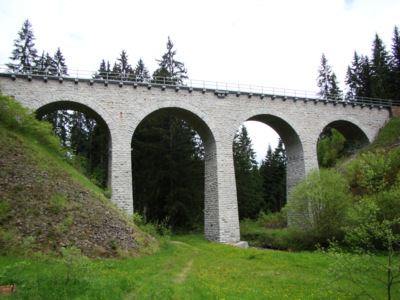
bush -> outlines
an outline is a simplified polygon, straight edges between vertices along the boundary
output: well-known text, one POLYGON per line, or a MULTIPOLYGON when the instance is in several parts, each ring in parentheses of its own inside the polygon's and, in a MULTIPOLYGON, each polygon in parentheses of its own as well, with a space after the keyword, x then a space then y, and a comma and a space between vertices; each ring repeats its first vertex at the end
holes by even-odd
POLYGON ((287 217, 285 211, 267 214, 266 213, 262 211, 259 215, 257 219, 258 226, 269 229, 282 229, 287 227, 287 217))
POLYGON ((342 236, 342 232, 341 228, 346 224, 347 212, 351 202, 351 195, 349 191, 349 185, 344 177, 332 170, 320 169, 322 170, 312 172, 293 189, 290 195, 289 202, 287 206, 289 227, 294 230, 307 231, 320 240, 327 239, 334 237, 342 236))

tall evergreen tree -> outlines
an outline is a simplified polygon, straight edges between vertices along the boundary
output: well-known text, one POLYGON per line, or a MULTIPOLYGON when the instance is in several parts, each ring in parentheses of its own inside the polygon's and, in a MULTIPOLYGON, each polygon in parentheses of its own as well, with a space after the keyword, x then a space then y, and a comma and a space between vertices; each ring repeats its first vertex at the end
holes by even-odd
POLYGON ((391 93, 390 98, 393 99, 400 100, 400 34, 397 26, 395 26, 394 31, 394 33, 392 41, 392 53, 391 58, 392 56, 391 65, 391 93))
POLYGON ((111 62, 107 61, 107 64, 104 58, 100 64, 98 71, 95 73, 94 78, 107 79, 108 79, 110 73, 111 73, 110 63, 111 62))
POLYGON ((356 97, 371 97, 371 80, 372 72, 369 60, 367 56, 361 55, 361 58, 355 51, 351 67, 348 66, 345 83, 349 88, 346 97, 348 100, 352 100, 356 97))
POLYGON ((159 66, 159 67, 153 74, 153 76, 156 80, 156 77, 168 77, 172 78, 173 83, 182 84, 184 79, 188 78, 187 74, 187 70, 182 62, 175 60, 176 50, 173 49, 174 45, 169 36, 168 38, 167 47, 167 51, 160 60, 156 60, 159 66))
POLYGON ((14 50, 12 51, 12 55, 9 59, 13 61, 6 66, 12 71, 25 72, 30 72, 35 65, 37 58, 37 51, 34 44, 35 39, 31 23, 30 23, 28 19, 23 23, 22 29, 18 33, 18 38, 14 42, 14 50))
POLYGON ((68 149, 70 156, 74 158, 74 161, 78 161, 82 172, 90 178, 99 186, 105 188, 108 182, 108 136, 106 132, 94 119, 89 117, 82 112, 66 110, 58 110, 44 116, 43 118, 53 124, 53 130, 60 139, 64 147, 68 149))
POLYGON ((130 75, 134 72, 133 71, 132 67, 129 63, 128 58, 128 56, 125 50, 122 50, 119 58, 117 58, 117 62, 115 63, 112 71, 119 76, 121 80, 128 80, 130 75))
POLYGON ((147 221, 158 221, 166 219, 173 228, 194 227, 198 226, 202 223, 204 202, 204 162, 201 154, 198 150, 198 135, 187 123, 165 111, 163 114, 145 119, 136 130, 132 142, 133 183, 134 189, 134 205, 136 210, 145 217, 147 221))
POLYGON ((54 133, 58 136, 64 148, 70 148, 70 138, 71 120, 71 116, 68 110, 57 110, 55 111, 44 116, 43 115, 43 119, 49 122, 53 125, 53 129, 54 133))
POLYGON ((328 65, 328 61, 323 53, 321 59, 321 64, 319 68, 319 75, 317 79, 317 84, 320 89, 317 95, 324 99, 334 99, 342 97, 342 91, 340 90, 336 75, 332 70, 331 66, 328 65))
POLYGON ((390 95, 390 64, 389 55, 384 44, 376 33, 373 45, 373 53, 371 62, 372 78, 372 87, 371 96, 375 98, 383 98, 387 99, 390 95))
POLYGON ((45 51, 43 51, 41 56, 40 57, 37 61, 36 68, 37 66, 37 72, 40 74, 50 74, 49 69, 54 65, 54 61, 53 57, 50 56, 48 52, 45 55, 45 51))
POLYGON ((261 176, 262 176, 264 192, 264 199, 267 210, 271 212, 279 212, 283 208, 286 203, 286 154, 285 150, 283 146, 282 140, 279 140, 277 148, 273 151, 270 145, 269 146, 265 157, 261 164, 260 169, 261 176))
POLYGON ((255 153, 252 147, 252 141, 244 124, 236 134, 233 145, 234 161, 238 203, 239 211, 239 219, 252 218, 254 220, 261 211, 265 210, 265 204, 263 198, 262 181, 255 157, 255 153))
POLYGON ((361 74, 360 72, 361 85, 357 96, 362 97, 372 97, 372 70, 370 61, 368 57, 369 56, 361 56, 361 74))
POLYGON ((55 75, 60 76, 64 75, 68 75, 68 68, 66 64, 65 59, 60 49, 61 48, 58 48, 55 54, 53 59, 53 63, 52 67, 54 70, 55 75))
POLYGON ((150 74, 144 63, 142 59, 140 58, 134 70, 135 79, 139 81, 140 82, 146 82, 150 81, 150 74))

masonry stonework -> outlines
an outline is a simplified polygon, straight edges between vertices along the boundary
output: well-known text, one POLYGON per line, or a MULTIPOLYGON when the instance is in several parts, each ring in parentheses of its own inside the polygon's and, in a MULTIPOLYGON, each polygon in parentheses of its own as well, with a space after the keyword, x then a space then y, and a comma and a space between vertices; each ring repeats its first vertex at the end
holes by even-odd
POLYGON ((270 96, 240 95, 226 92, 223 97, 210 90, 193 90, 183 87, 179 89, 172 87, 164 88, 153 86, 111 83, 107 85, 103 82, 64 80, 45 80, 38 78, 0 76, 0 90, 3 95, 10 95, 25 106, 37 111, 44 111, 54 109, 83 109, 92 114, 108 128, 110 137, 110 166, 109 179, 112 190, 112 201, 131 215, 134 211, 132 189, 131 150, 131 140, 137 126, 148 116, 164 110, 169 110, 191 124, 201 137, 205 148, 205 198, 204 202, 205 224, 205 235, 208 240, 226 243, 233 243, 240 240, 237 200, 232 148, 235 132, 244 121, 251 120, 260 121, 272 127, 282 137, 287 153, 287 188, 288 192, 312 169, 318 168, 316 147, 319 135, 327 125, 338 129, 349 141, 353 141, 355 145, 363 145, 374 140, 380 128, 388 121, 390 114, 388 109, 373 108, 302 99, 270 96))

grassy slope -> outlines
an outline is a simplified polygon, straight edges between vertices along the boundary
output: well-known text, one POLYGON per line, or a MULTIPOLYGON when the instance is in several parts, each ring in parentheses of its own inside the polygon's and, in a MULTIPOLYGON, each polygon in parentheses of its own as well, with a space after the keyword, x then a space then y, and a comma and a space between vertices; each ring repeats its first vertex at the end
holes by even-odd
POLYGON ((138 255, 142 252, 157 248, 156 241, 143 234, 126 219, 102 194, 98 189, 82 176, 78 175, 69 165, 39 146, 37 142, 0 126, 0 253, 11 255, 16 254, 23 254, 30 251, 40 251, 46 253, 59 252, 60 248, 67 246, 76 246, 82 249, 85 254, 91 257, 113 257, 122 255, 138 255))

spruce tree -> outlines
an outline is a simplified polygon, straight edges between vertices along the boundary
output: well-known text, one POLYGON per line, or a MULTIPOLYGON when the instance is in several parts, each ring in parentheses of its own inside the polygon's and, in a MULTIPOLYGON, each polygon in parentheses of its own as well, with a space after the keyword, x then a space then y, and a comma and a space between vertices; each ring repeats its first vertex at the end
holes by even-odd
POLYGON ((19 72, 25 72, 30 73, 35 66, 37 58, 37 51, 35 48, 35 39, 31 23, 30 23, 28 19, 23 23, 22 29, 18 33, 18 38, 14 42, 14 50, 12 51, 12 55, 9 59, 13 61, 6 66, 12 71, 19 72))
POLYGON ((54 75, 60 76, 64 75, 68 75, 68 68, 66 64, 65 59, 60 49, 61 48, 58 48, 54 56, 53 61, 52 69, 54 69, 54 75))
POLYGON ((104 58, 100 64, 98 71, 95 73, 94 78, 107 79, 108 79, 110 73, 111 73, 110 63, 108 60, 106 64, 104 58))
POLYGON ((151 77, 150 78, 150 74, 148 70, 144 64, 143 60, 140 58, 134 70, 135 80, 139 81, 140 82, 149 82, 151 77))
POLYGON ((166 111, 159 115, 147 118, 136 129, 132 142, 132 150, 134 201, 135 209, 148 221, 157 222, 166 219, 173 228, 195 227, 202 224, 204 203, 204 162, 201 154, 198 150, 198 134, 185 122, 166 111))
POLYGON ((387 99, 390 95, 390 64, 389 55, 384 44, 376 33, 373 45, 373 53, 371 61, 372 78, 371 95, 374 98, 383 98, 387 99))
POLYGON ((53 129, 54 133, 58 136, 63 146, 70 149, 70 133, 69 135, 72 119, 71 121, 71 116, 68 110, 57 110, 53 112, 43 116, 43 119, 49 122, 53 125, 53 129))
POLYGON ((262 175, 264 194, 264 199, 267 211, 274 213, 275 212, 280 212, 286 203, 286 154, 285 150, 283 146, 282 140, 279 140, 277 148, 273 151, 270 145, 269 146, 265 157, 261 164, 260 169, 261 177, 262 175))
POLYGON ((51 74, 49 70, 54 64, 54 60, 53 57, 51 57, 47 51, 46 55, 44 51, 43 51, 41 56, 40 57, 37 61, 36 67, 36 71, 40 74, 51 74))
POLYGON ((351 66, 348 66, 346 76, 345 82, 348 87, 349 87, 349 91, 347 92, 346 97, 348 100, 352 100, 356 98, 359 93, 360 88, 362 84, 361 79, 361 63, 360 58, 357 52, 355 50, 354 54, 353 59, 351 66))
POLYGON ((360 61, 361 59, 361 68, 360 75, 361 85, 357 95, 359 97, 372 97, 372 70, 370 61, 368 57, 369 56, 361 56, 360 61))
POLYGON ((153 77, 156 81, 160 81, 157 77, 170 77, 173 81, 170 83, 177 84, 183 84, 183 80, 188 78, 187 74, 187 70, 182 62, 175 60, 176 50, 173 49, 174 45, 169 36, 168 38, 167 47, 167 51, 160 60, 156 60, 159 66, 159 68, 153 73, 153 77))
POLYGON ((252 147, 252 141, 244 124, 236 134, 233 145, 235 173, 239 214, 239 218, 242 219, 248 218, 252 219, 256 218, 259 213, 265 209, 265 204, 263 198, 262 180, 255 157, 255 153, 252 147))
POLYGON ((391 72, 391 92, 390 97, 391 99, 400 100, 400 34, 397 26, 395 26, 394 31, 393 39, 392 39, 391 72))
POLYGON ((363 55, 359 56, 355 51, 351 66, 348 66, 345 83, 349 88, 346 97, 349 100, 353 100, 357 97, 371 97, 371 80, 372 73, 371 66, 368 57, 363 55))
POLYGON ((122 80, 129 80, 129 77, 133 72, 132 66, 130 65, 128 60, 128 56, 125 50, 122 50, 119 58, 117 58, 117 62, 114 65, 113 69, 113 73, 117 74, 118 78, 122 80))
POLYGON ((323 53, 321 59, 321 64, 319 68, 319 75, 317 79, 317 85, 320 89, 318 96, 324 99, 333 99, 342 98, 342 91, 340 90, 336 75, 332 70, 332 67, 328 65, 328 61, 323 53))

